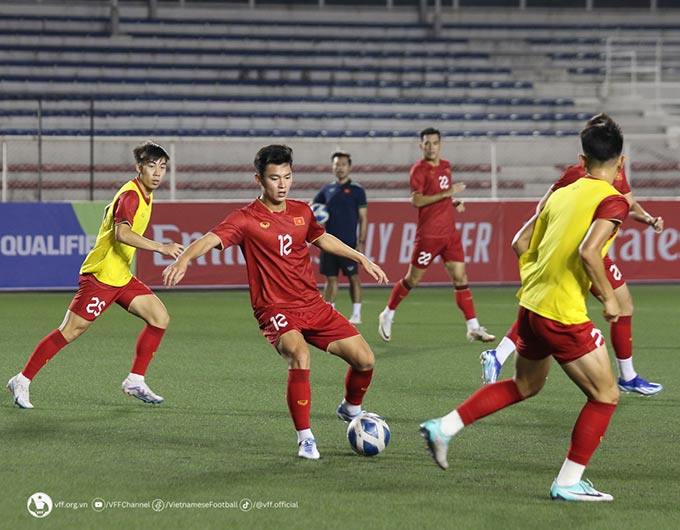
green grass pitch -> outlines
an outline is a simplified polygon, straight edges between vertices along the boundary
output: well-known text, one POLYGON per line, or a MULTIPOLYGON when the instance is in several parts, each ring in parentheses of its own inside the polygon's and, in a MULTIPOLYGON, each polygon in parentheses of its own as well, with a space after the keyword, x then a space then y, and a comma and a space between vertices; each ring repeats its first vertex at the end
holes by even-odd
MULTIPOLYGON (((122 394, 118 386, 128 372, 141 322, 114 306, 84 336, 58 354, 36 378, 30 391, 35 410, 13 408, 8 392, 0 404, 0 479, 0 524, 1 528, 326 529, 388 528, 637 530, 641 528, 677 529, 680 473, 678 412, 680 371, 676 340, 680 314, 680 286, 634 286, 634 361, 641 375, 665 385, 663 393, 650 398, 624 394, 605 439, 585 472, 597 487, 616 496, 614 503, 585 505, 549 501, 548 489, 567 452, 572 425, 585 399, 555 363, 541 395, 477 422, 453 440, 450 450, 450 469, 445 473, 433 465, 417 432, 419 422, 449 412, 480 385, 479 344, 466 342, 463 320, 449 288, 416 288, 396 312, 392 343, 383 343, 377 335, 377 317, 390 294, 387 288, 366 289, 361 329, 377 356, 376 371, 364 407, 384 416, 392 428, 392 440, 385 453, 372 459, 354 455, 346 441, 345 426, 334 415, 342 395, 346 363, 315 349, 312 362, 312 426, 323 458, 316 462, 297 459, 295 434, 285 404, 286 366, 260 334, 250 309, 247 291, 182 292, 158 291, 171 313, 172 323, 146 377, 151 387, 167 400, 160 406, 149 406, 122 394), (44 519, 33 519, 25 505, 34 492, 46 492, 60 506, 44 519), (236 506, 243 499, 263 503, 246 512, 236 506), (163 512, 143 507, 155 499, 166 501, 163 512), (101 513, 91 509, 95 497, 110 503, 101 513), (172 503, 199 503, 191 507, 171 507, 172 503)), ((0 293, 3 383, 20 369, 37 342, 60 323, 72 293, 0 293)), ((479 320, 500 338, 516 315, 515 288, 473 288, 479 320)), ((591 316, 610 339, 597 302, 589 301, 591 316)), ((350 306, 347 291, 342 288, 337 307, 346 314, 350 306)), ((501 377, 511 376, 511 366, 505 366, 501 377)))

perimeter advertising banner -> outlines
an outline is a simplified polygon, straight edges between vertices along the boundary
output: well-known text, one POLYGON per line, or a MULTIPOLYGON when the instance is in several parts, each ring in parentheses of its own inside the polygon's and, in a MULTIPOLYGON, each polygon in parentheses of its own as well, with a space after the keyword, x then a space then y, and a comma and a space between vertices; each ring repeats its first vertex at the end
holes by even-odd
POLYGON ((95 242, 97 233, 107 202, 98 201, 78 203, 0 203, 0 289, 68 289, 77 288, 80 265, 95 242))
MULTIPOLYGON (((0 203, 0 289, 76 289, 80 264, 93 244, 106 202, 72 203, 0 203)), ((485 201, 466 202, 466 212, 458 214, 457 219, 467 257, 467 268, 470 282, 476 284, 518 283, 517 261, 510 247, 512 236, 533 211, 536 200, 503 202, 485 201)), ((661 234, 630 220, 626 221, 610 252, 628 281, 680 281, 680 216, 676 215, 680 200, 648 200, 640 202, 651 212, 664 217, 667 229, 661 234)), ((415 235, 417 212, 407 201, 373 201, 368 205, 369 226, 366 253, 383 268, 392 282, 404 276, 409 263, 415 235)), ((156 202, 146 236, 157 240, 181 242, 187 245, 220 222, 230 211, 245 206, 246 202, 194 202, 160 203, 156 202)), ((242 255, 236 247, 222 251, 214 250, 192 264, 182 285, 191 287, 246 286, 247 280, 242 255)), ((156 253, 138 251, 136 276, 155 288, 161 285, 161 271, 171 260, 156 253)), ((446 284, 450 282, 442 264, 436 261, 427 273, 423 284, 446 284)), ((312 246, 312 258, 318 262, 318 250, 312 246)), ((374 282, 363 273, 366 284, 374 282)), ((325 280, 319 274, 317 279, 320 284, 325 280)))
MULTIPOLYGON (((516 258, 511 248, 511 240, 517 230, 532 214, 536 204, 535 200, 502 202, 486 201, 466 202, 466 210, 456 216, 467 258, 467 269, 470 282, 476 284, 518 283, 519 279, 516 258)), ((648 210, 665 218, 666 230, 659 235, 649 228, 627 219, 610 251, 628 281, 680 281, 680 218, 676 213, 680 200, 649 200, 641 202, 648 210)), ((406 201, 371 201, 368 208, 369 226, 365 253, 385 270, 392 283, 405 275, 410 260, 416 229, 417 211, 406 201)), ((216 225, 231 211, 244 206, 246 202, 223 203, 157 203, 146 235, 157 240, 174 240, 186 245, 216 225)), ((235 247, 222 252, 214 250, 191 265, 182 286, 247 286, 245 266, 240 251, 235 247)), ((161 284, 161 271, 171 260, 160 255, 140 252, 138 256, 138 277, 150 285, 157 286, 161 284)), ((428 271, 422 284, 451 283, 443 266, 437 260, 428 271)), ((312 246, 312 259, 318 263, 318 250, 312 246)), ((363 271, 361 276, 367 285, 373 282, 363 271)), ((316 266, 318 283, 324 282, 316 266)))

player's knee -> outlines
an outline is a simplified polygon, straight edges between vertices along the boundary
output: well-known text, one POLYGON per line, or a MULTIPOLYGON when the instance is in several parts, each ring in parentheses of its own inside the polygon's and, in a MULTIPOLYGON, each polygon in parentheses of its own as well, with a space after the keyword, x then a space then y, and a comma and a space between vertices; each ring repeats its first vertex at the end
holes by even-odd
POLYGON ((620 392, 616 384, 608 386, 604 391, 602 391, 596 400, 605 403, 616 405, 618 404, 620 396, 620 392))
POLYGON ((622 316, 632 316, 634 311, 634 307, 633 304, 632 299, 628 298, 628 299, 623 301, 620 305, 621 313, 622 316))
POLYGON ((162 311, 154 314, 153 317, 148 320, 147 323, 155 327, 163 329, 167 329, 169 325, 170 321, 170 317, 168 311, 162 311))
POLYGON ((373 353, 370 347, 365 347, 358 350, 356 354, 352 356, 350 363, 352 367, 360 371, 364 371, 369 370, 374 368, 375 362, 375 358, 373 353))
POLYGON ((76 323, 74 320, 70 320, 69 322, 64 325, 60 326, 59 329, 62 334, 64 338, 68 343, 72 342, 82 335, 88 328, 91 322, 85 321, 76 323))
POLYGON ((542 378, 524 379, 516 378, 515 382, 522 396, 526 399, 536 396, 540 392, 544 386, 547 378, 542 378))

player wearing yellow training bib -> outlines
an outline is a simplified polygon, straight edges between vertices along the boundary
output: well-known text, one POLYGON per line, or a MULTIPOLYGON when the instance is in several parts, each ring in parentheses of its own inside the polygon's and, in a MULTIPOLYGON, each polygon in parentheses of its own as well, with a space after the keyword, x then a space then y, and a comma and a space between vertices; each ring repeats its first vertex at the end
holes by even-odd
POLYGON ((624 163, 622 153, 623 137, 618 126, 609 116, 602 114, 592 118, 581 132, 582 154, 580 158, 588 176, 552 194, 544 209, 520 230, 513 241, 513 247, 520 258, 520 273, 522 281, 518 319, 518 338, 514 377, 483 386, 448 415, 426 421, 420 427, 433 460, 443 469, 448 468, 447 452, 451 438, 467 426, 484 417, 539 393, 546 381, 554 357, 568 376, 588 398, 572 430, 571 444, 563 464, 549 491, 550 498, 568 501, 613 501, 613 496, 596 490, 590 482, 582 479, 585 468, 603 438, 618 401, 619 393, 602 334, 586 316, 585 300, 591 285, 600 292, 606 321, 616 321, 621 309, 605 271, 603 257, 620 224, 628 213, 628 201, 611 186, 624 163))
POLYGON ((121 187, 105 210, 103 220, 94 246, 81 266, 78 291, 71 302, 61 326, 41 340, 21 372, 9 380, 7 387, 12 392, 15 404, 22 408, 33 408, 29 398, 29 384, 41 368, 64 347, 77 338, 114 302, 146 322, 136 344, 135 358, 130 373, 122 385, 123 392, 148 403, 161 403, 163 398, 153 393, 145 383, 146 370, 161 341, 170 320, 166 308, 147 286, 132 275, 130 270, 136 249, 153 251, 176 258, 184 248, 176 243, 163 244, 143 237, 151 215, 152 193, 160 185, 170 156, 163 147, 152 142, 145 142, 134 148, 137 176, 121 187))
POLYGON ((120 188, 113 200, 106 208, 104 218, 99 230, 95 244, 82 265, 80 270, 81 274, 93 274, 97 280, 112 286, 120 287, 128 283, 132 277, 130 270, 136 249, 137 248, 116 240, 115 234, 116 226, 122 223, 128 224, 133 232, 141 236, 146 229, 150 218, 152 206, 152 195, 146 196, 142 190, 138 179, 133 179, 120 188))
MULTIPOLYGON (((520 258, 520 275, 522 282, 520 305, 540 315, 565 324, 578 324, 588 321, 585 301, 591 284, 579 253, 579 244, 594 220, 603 219, 621 223, 628 213, 628 204, 624 197, 607 182, 586 176, 572 184, 555 192, 549 199, 537 220, 529 250, 520 258)), ((602 250, 603 257, 609 248, 615 234, 611 233, 602 250)))

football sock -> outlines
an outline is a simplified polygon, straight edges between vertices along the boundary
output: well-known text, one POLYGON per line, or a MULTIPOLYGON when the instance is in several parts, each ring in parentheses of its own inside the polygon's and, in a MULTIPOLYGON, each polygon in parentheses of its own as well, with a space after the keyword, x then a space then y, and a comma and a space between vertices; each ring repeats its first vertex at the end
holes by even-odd
POLYGON ((638 375, 633 366, 633 362, 632 357, 628 359, 617 359, 617 364, 619 369, 620 377, 625 381, 629 381, 635 378, 638 375))
POLYGON ((464 428, 464 424, 457 410, 455 410, 441 418, 441 429, 443 434, 447 436, 453 436, 457 433, 464 428))
POLYGON ((27 379, 32 380, 42 367, 64 347, 68 344, 68 343, 59 329, 55 329, 38 343, 34 351, 21 372, 27 379))
POLYGON ((133 384, 137 384, 144 383, 145 381, 145 377, 141 375, 137 374, 131 372, 127 377, 128 380, 133 384))
POLYGON ((361 405, 365 394, 371 382, 373 373, 373 369, 362 371, 360 371, 350 366, 346 374, 345 383, 346 392, 345 393, 345 397, 346 401, 354 405, 361 405))
POLYGON ((352 316, 354 316, 359 317, 361 314, 361 308, 362 304, 360 303, 353 303, 352 308, 352 316))
POLYGON ((515 320, 510 329, 506 332, 505 337, 507 338, 511 341, 516 345, 518 341, 519 336, 518 333, 518 322, 519 321, 515 320))
POLYGON ((520 392, 515 382, 511 378, 488 385, 483 386, 473 394, 461 405, 456 409, 461 419, 466 426, 478 420, 503 408, 524 400, 524 396, 520 392))
POLYGON ((387 304, 387 308, 394 311, 404 298, 410 293, 411 287, 407 283, 403 277, 401 280, 397 282, 393 288, 389 299, 387 304))
POLYGON ((466 321, 467 331, 472 331, 480 327, 479 323, 477 319, 478 318, 473 318, 466 321))
POLYGON ((586 466, 588 462, 600 443, 606 431, 611 418, 616 408, 616 404, 612 404, 588 400, 584 406, 575 424, 572 432, 571 443, 567 457, 568 459, 581 465, 586 466))
POLYGON ((629 359, 632 355, 632 335, 631 316, 620 316, 616 322, 612 322, 610 326, 610 335, 612 343, 617 359, 629 359))
POLYGON ((314 438, 313 434, 311 430, 312 429, 303 429, 297 431, 297 438, 298 444, 304 440, 308 438, 314 438))
POLYGON ((157 350, 163 337, 165 330, 148 324, 143 328, 137 340, 136 347, 135 356, 131 370, 132 373, 144 376, 150 362, 157 350))
POLYGON ((459 286, 455 286, 454 294, 456 303, 463 313, 466 320, 472 319, 476 317, 473 300, 469 286, 467 284, 459 286))
POLYGON ((586 466, 572 461, 567 458, 564 462, 556 479, 555 479, 558 486, 568 486, 573 485, 581 481, 582 476, 585 470, 586 466))
POLYGON ((502 366, 510 355, 515 351, 516 347, 515 343, 509 338, 506 336, 504 336, 496 347, 496 357, 502 366))
POLYGON ((349 402, 345 399, 344 398, 341 404, 341 405, 343 409, 348 415, 353 416, 359 414, 361 411, 361 405, 356 405, 349 402))
POLYGON ((21 383, 27 386, 31 384, 31 380, 26 377, 23 373, 19 372, 15 377, 16 377, 16 382, 21 383))
POLYGON ((288 374, 287 391, 286 398, 291 417, 297 431, 306 429, 310 429, 311 391, 309 379, 310 369, 289 369, 288 374))

